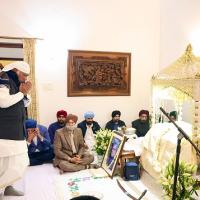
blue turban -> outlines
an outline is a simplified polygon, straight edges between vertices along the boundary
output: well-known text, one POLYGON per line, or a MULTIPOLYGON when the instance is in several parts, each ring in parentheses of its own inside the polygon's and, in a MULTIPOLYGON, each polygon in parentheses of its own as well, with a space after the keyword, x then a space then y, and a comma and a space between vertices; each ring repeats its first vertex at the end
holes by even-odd
POLYGON ((37 126, 37 121, 32 119, 29 119, 25 121, 25 125, 26 129, 32 128, 36 128, 37 126))
POLYGON ((93 112, 89 111, 85 113, 84 114, 84 118, 86 119, 90 118, 94 118, 94 116, 95 116, 93 112))

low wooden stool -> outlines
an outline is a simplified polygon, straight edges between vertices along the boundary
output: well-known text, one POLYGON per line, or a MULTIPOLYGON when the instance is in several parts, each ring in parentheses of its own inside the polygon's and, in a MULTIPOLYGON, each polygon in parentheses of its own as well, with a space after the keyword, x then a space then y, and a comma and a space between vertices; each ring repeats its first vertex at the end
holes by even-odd
POLYGON ((135 157, 135 152, 133 151, 127 151, 123 150, 119 158, 120 168, 120 172, 122 179, 124 176, 124 168, 126 160, 127 159, 134 159, 135 157))

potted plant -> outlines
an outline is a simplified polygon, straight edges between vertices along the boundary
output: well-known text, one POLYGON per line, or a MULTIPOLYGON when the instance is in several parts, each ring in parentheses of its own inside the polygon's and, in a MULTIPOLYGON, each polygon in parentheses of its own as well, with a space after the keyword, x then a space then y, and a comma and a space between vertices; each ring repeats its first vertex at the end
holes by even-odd
MULTIPOLYGON (((197 191, 200 187, 198 179, 195 178, 194 175, 197 170, 197 166, 195 165, 189 164, 182 161, 181 161, 179 165, 179 171, 177 180, 176 193, 176 200, 195 200, 194 196, 198 196, 197 191)), ((172 158, 167 165, 165 169, 162 174, 161 179, 161 183, 164 193, 165 199, 170 199, 172 198, 173 188, 174 177, 175 165, 175 160, 176 159, 172 158)))

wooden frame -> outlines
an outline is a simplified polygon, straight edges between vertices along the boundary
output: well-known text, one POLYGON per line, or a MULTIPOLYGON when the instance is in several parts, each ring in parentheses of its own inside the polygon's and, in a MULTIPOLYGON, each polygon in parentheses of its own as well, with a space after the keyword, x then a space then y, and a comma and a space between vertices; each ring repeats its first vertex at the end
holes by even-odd
POLYGON ((118 131, 113 131, 113 133, 110 140, 107 150, 105 154, 101 165, 103 169, 107 172, 110 177, 112 178, 118 162, 120 156, 122 152, 123 148, 126 138, 124 134, 118 131))
POLYGON ((109 52, 87 51, 69 50, 68 55, 68 72, 67 76, 68 82, 68 93, 67 91, 68 96, 126 96, 130 96, 131 67, 131 53, 109 52))

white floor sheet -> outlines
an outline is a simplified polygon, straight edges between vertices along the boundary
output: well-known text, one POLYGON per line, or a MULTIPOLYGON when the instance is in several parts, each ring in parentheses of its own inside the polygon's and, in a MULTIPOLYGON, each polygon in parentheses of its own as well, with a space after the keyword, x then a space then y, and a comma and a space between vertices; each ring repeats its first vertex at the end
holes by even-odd
MULTIPOLYGON (((80 172, 72 173, 67 173, 60 175, 57 169, 52 166, 52 164, 45 164, 40 166, 28 167, 27 171, 24 178, 16 183, 15 187, 25 192, 25 196, 21 197, 3 197, 3 200, 68 200, 71 194, 68 184, 70 179, 79 178, 82 180, 83 177, 89 177, 95 172, 90 170, 85 170, 80 172)), ((141 180, 137 181, 124 181, 119 177, 114 177, 113 179, 107 178, 103 178, 95 180, 93 178, 89 178, 83 182, 78 183, 80 191, 78 192, 82 193, 82 191, 89 192, 96 192, 103 195, 103 200, 108 200, 112 199, 119 200, 126 200, 131 199, 125 195, 118 186, 116 182, 116 178, 118 178, 125 189, 134 196, 138 198, 144 189, 147 189, 147 193, 142 200, 152 200, 163 199, 162 194, 161 188, 146 172, 142 172, 141 180)))

